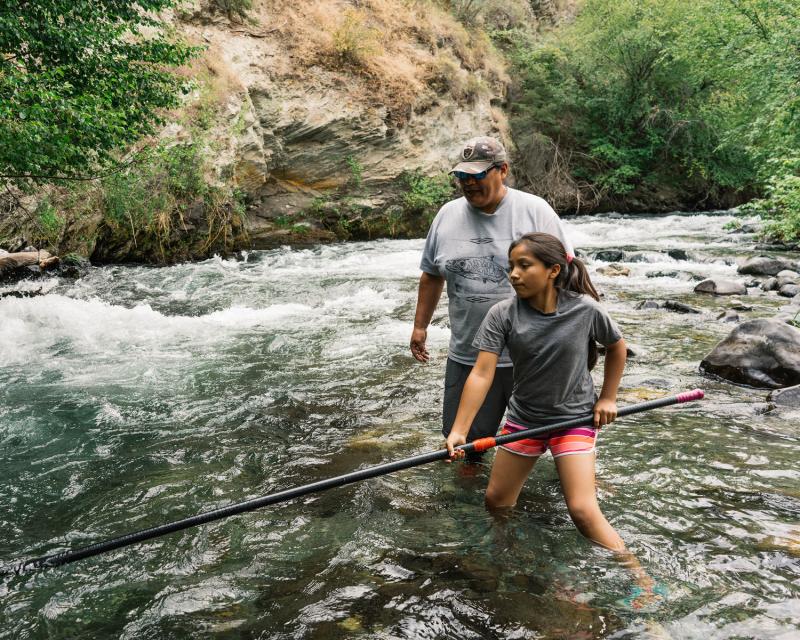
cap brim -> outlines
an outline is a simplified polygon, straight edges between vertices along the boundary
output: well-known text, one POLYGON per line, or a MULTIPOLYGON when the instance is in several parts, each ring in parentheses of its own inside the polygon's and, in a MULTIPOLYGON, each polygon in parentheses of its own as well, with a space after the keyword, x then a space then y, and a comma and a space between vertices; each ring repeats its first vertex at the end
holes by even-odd
POLYGON ((457 172, 462 172, 470 174, 477 174, 487 170, 495 164, 493 161, 481 161, 477 162, 463 162, 458 164, 450 170, 450 173, 457 172))

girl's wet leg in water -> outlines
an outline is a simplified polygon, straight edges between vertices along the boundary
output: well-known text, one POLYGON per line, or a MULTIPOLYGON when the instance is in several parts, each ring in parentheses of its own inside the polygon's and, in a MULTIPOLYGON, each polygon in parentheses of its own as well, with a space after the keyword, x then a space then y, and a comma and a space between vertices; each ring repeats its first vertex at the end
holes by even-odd
POLYGON ((506 511, 515 505, 523 486, 535 464, 540 456, 524 456, 515 454, 499 448, 496 454, 485 496, 485 504, 488 511, 499 512, 506 511))
POLYGON ((559 456, 555 460, 566 504, 571 517, 578 530, 591 541, 610 550, 618 552, 625 550, 625 544, 601 512, 596 496, 595 473, 595 453, 587 453, 559 456))

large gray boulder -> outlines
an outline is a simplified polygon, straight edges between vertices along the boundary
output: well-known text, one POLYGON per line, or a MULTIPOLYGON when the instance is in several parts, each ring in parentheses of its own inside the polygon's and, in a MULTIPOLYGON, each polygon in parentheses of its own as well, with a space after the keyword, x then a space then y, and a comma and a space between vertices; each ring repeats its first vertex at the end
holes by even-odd
POLYGON ((703 359, 700 365, 701 370, 733 382, 761 388, 779 388, 800 384, 800 330, 781 321, 766 319, 759 319, 746 322, 738 326, 703 359))
POLYGON ((759 256, 747 259, 744 263, 739 266, 737 270, 739 274, 760 275, 765 275, 774 276, 784 270, 795 270, 796 264, 791 261, 780 258, 773 258, 765 256, 759 256))
POLYGON ((733 281, 721 279, 708 279, 698 283, 694 289, 695 293, 703 293, 715 295, 747 295, 747 289, 745 285, 741 283, 733 281))

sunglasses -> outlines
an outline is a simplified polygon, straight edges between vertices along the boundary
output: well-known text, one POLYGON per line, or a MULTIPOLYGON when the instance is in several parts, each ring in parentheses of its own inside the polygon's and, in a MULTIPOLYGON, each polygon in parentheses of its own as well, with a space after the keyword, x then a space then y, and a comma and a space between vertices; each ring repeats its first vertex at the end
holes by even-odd
POLYGON ((474 174, 465 172, 457 171, 452 172, 452 174, 457 180, 464 181, 471 178, 477 181, 483 180, 488 174, 492 170, 498 168, 498 165, 494 165, 479 173, 474 174))

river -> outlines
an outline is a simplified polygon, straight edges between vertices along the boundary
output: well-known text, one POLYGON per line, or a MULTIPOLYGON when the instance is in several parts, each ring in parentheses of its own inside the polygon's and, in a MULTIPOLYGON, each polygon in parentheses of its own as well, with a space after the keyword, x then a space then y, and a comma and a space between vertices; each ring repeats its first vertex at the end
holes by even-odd
MULTIPOLYGON (((567 221, 576 246, 589 255, 600 249, 625 249, 629 278, 597 275, 601 260, 588 260, 594 281, 637 355, 629 361, 620 391, 620 405, 703 387, 707 400, 621 419, 601 434, 598 457, 599 495, 604 512, 667 595, 645 611, 631 607, 632 579, 609 555, 584 541, 569 521, 551 459, 543 460, 527 483, 513 516, 499 523, 482 508, 488 464, 475 477, 461 474, 458 465, 432 464, 220 521, 56 569, 0 578, 0 638, 9 638, 679 638, 796 638, 800 621, 800 441, 796 420, 769 408, 765 393, 700 376, 697 363, 733 326, 715 319, 736 301, 692 293, 700 276, 736 277, 735 257, 753 254, 754 236, 724 230, 732 216, 725 213, 652 217, 586 216, 567 221), (635 308, 643 299, 678 300, 703 310, 696 315, 635 308)), ((449 333, 444 304, 437 311, 428 337, 433 360, 426 366, 411 360, 408 348, 422 240, 338 244, 299 250, 286 248, 163 268, 116 266, 93 268, 79 281, 48 279, 19 286, 46 290, 46 296, 0 300, 0 564, 75 547, 268 493, 439 447, 442 376, 449 333)), ((769 317, 786 301, 756 292, 740 298, 743 318, 769 317)))

